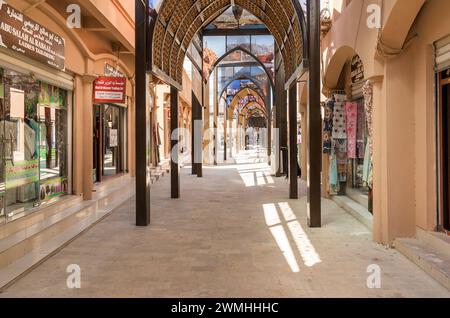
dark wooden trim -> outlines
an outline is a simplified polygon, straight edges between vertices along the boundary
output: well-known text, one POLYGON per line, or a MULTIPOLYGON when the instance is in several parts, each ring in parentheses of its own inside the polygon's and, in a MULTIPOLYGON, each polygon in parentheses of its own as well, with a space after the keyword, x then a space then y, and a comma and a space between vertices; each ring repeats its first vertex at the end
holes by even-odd
POLYGON ((191 105, 192 109, 191 116, 191 174, 196 176, 197 172, 197 167, 195 164, 196 139, 197 132, 195 128, 196 115, 197 109, 197 98, 194 91, 192 89, 191 94, 191 105))
POLYGON ((320 23, 320 0, 308 0, 309 9, 308 12, 309 38, 309 86, 309 100, 307 112, 308 141, 307 162, 308 169, 307 170, 308 185, 307 194, 307 209, 308 225, 311 227, 321 227, 321 191, 322 147, 321 112, 320 101, 321 90, 320 53, 320 23))
MULTIPOLYGON (((278 128, 280 152, 283 151, 284 156, 288 155, 286 151, 288 147, 288 130, 287 123, 288 117, 287 94, 286 90, 284 88, 284 66, 282 63, 276 75, 277 79, 275 85, 276 85, 275 92, 276 118, 276 127, 278 128)), ((277 176, 285 175, 288 169, 288 168, 285 164, 287 162, 286 158, 280 156, 280 166, 278 167, 277 176), (283 164, 283 169, 281 169, 281 164, 283 164), (282 158, 284 162, 281 162, 282 158)), ((281 58, 281 54, 279 57, 281 58)))
MULTIPOLYGON (((271 75, 265 64, 261 62, 257 57, 257 56, 250 51, 245 48, 241 46, 237 46, 223 54, 219 59, 215 61, 210 70, 210 74, 217 68, 215 67, 234 67, 255 66, 253 65, 261 66, 265 72, 269 81, 269 83, 272 89, 274 87, 274 83, 271 75), (247 62, 241 62, 231 63, 221 66, 220 64, 223 60, 224 59, 231 54, 237 51, 241 51, 253 58, 253 61, 247 62)), ((210 75, 207 77, 209 78, 210 75)))
POLYGON ((135 64, 142 66, 136 68, 135 80, 136 82, 135 91, 135 108, 136 150, 135 154, 136 166, 136 226, 148 226, 150 222, 150 171, 148 168, 149 163, 147 159, 147 155, 150 142, 150 138, 149 129, 150 129, 149 120, 150 113, 147 103, 147 73, 146 60, 147 45, 152 45, 152 43, 147 43, 147 38, 146 34, 147 26, 147 1, 144 5, 141 0, 135 0, 135 19, 136 23, 135 40, 136 45, 135 64))
POLYGON ((288 93, 289 95, 289 148, 289 195, 290 199, 298 199, 298 161, 297 136, 298 132, 297 115, 297 83, 291 86, 288 93))
POLYGON ((249 30, 243 29, 212 29, 214 30, 203 29, 203 35, 206 36, 225 36, 230 35, 228 36, 243 35, 272 35, 268 29, 264 28, 265 29, 247 29, 249 30))
POLYGON ((171 198, 175 199, 180 197, 180 171, 178 150, 179 135, 178 128, 179 96, 179 92, 177 88, 171 85, 170 92, 170 109, 171 143, 171 152, 170 156, 171 164, 171 198))

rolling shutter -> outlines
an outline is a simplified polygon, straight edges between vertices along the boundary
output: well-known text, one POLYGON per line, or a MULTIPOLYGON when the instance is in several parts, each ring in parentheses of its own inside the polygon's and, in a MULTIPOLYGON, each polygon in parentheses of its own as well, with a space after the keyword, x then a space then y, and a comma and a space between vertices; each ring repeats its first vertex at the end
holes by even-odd
POLYGON ((436 72, 440 72, 448 68, 450 68, 450 36, 447 36, 447 37, 443 39, 436 42, 435 43, 435 56, 436 72))

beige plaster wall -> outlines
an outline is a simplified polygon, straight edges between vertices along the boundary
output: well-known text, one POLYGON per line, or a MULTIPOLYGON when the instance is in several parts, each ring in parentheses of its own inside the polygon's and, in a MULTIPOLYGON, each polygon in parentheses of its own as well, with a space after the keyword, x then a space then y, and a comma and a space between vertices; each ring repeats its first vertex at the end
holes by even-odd
POLYGON ((336 87, 346 60, 353 54, 359 54, 363 61, 366 79, 370 78, 374 83, 374 185, 374 206, 375 210, 374 237, 376 241, 390 245, 396 237, 413 236, 417 227, 432 231, 436 225, 436 208, 435 121, 435 100, 433 42, 450 34, 450 21, 447 16, 450 9, 450 1, 442 0, 433 0, 429 1, 413 0, 383 1, 383 28, 381 36, 394 46, 402 43, 397 49, 399 54, 391 57, 382 56, 376 49, 378 42, 378 31, 368 29, 365 23, 366 14, 363 6, 379 1, 360 0, 351 2, 335 19, 332 29, 322 41, 322 51, 324 74, 324 90, 336 87), (405 39, 413 39, 403 50, 405 39))

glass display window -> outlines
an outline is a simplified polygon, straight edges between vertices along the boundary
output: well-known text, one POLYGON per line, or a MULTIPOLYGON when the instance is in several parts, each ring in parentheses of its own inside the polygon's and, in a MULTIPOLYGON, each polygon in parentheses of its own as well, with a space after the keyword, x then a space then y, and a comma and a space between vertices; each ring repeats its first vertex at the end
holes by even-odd
POLYGON ((0 217, 7 219, 16 218, 30 210, 37 207, 51 199, 67 193, 68 186, 67 174, 67 114, 68 92, 62 89, 40 82, 30 75, 0 68, 0 210, 0 217))

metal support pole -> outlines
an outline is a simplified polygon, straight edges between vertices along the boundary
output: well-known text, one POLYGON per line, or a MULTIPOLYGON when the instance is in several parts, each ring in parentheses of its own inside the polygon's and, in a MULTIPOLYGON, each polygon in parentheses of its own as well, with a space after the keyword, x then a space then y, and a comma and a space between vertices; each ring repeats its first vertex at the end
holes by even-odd
POLYGON ((290 199, 298 199, 298 163, 297 136, 298 132, 297 117, 297 85, 296 80, 289 89, 289 180, 290 188, 289 195, 290 199))
POLYGON ((178 89, 171 85, 170 92, 170 115, 171 137, 171 176, 171 198, 176 199, 180 197, 180 179, 179 156, 178 145, 179 139, 178 122, 179 94, 178 89))
POLYGON ((200 102, 194 92, 192 92, 192 174, 202 178, 202 128, 203 124, 202 119, 202 106, 200 102))
POLYGON ((308 20, 309 30, 309 99, 307 117, 309 133, 308 132, 307 177, 308 188, 307 195, 307 209, 308 225, 311 227, 321 227, 321 161, 322 157, 321 150, 322 141, 321 122, 320 95, 320 24, 320 0, 309 0, 308 20))
POLYGON ((146 71, 146 46, 153 43, 147 43, 147 2, 144 3, 140 0, 135 0, 135 19, 136 23, 135 40, 136 45, 135 52, 135 64, 143 66, 136 68, 135 78, 136 84, 135 88, 136 92, 135 101, 136 105, 135 109, 136 149, 136 221, 136 226, 146 226, 150 224, 150 173, 148 157, 150 142, 150 113, 147 103, 147 90, 149 89, 146 71))

